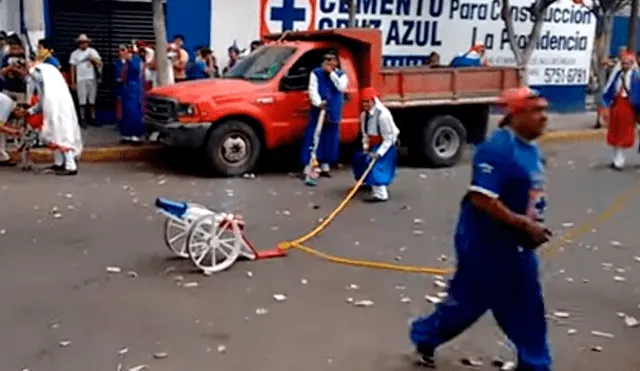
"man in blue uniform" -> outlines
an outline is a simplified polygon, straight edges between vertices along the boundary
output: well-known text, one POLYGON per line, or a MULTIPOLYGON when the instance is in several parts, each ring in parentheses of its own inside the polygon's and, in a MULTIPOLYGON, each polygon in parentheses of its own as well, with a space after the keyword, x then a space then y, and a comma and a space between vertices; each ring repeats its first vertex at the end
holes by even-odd
POLYGON ((471 185, 462 201, 455 239, 458 267, 450 285, 449 296, 430 316, 415 318, 410 329, 410 338, 421 355, 421 364, 435 368, 433 356, 437 347, 459 335, 487 311, 491 311, 498 324, 517 348, 518 371, 550 371, 551 357, 548 349, 544 302, 538 275, 538 261, 534 249, 550 239, 550 231, 542 224, 546 206, 544 171, 539 150, 533 141, 543 133, 547 121, 546 110, 547 102, 530 88, 519 88, 504 93, 507 115, 502 127, 495 131, 488 140, 478 146, 474 156, 471 185))
POLYGON ((325 54, 322 66, 314 69, 310 75, 308 92, 312 106, 308 125, 305 131, 302 145, 301 162, 304 167, 305 184, 312 186, 316 185, 315 179, 310 175, 312 170, 310 162, 314 145, 316 128, 321 111, 325 109, 325 119, 318 139, 316 157, 321 167, 321 176, 329 177, 331 166, 337 163, 339 158, 339 152, 340 136, 339 129, 344 101, 344 92, 348 83, 347 77, 339 67, 338 57, 335 52, 325 54))

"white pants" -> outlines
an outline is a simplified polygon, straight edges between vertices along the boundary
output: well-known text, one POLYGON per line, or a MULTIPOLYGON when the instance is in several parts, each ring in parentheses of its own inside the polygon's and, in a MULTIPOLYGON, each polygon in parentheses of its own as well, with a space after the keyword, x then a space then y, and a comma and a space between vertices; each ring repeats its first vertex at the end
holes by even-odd
POLYGON ((625 166, 626 160, 626 156, 623 148, 614 148, 613 158, 612 161, 613 165, 617 168, 622 168, 625 166))
POLYGON ((6 149, 6 140, 7 138, 5 134, 0 134, 0 162, 5 162, 11 159, 6 149))
MULTIPOLYGON (((320 170, 323 172, 327 172, 327 173, 331 171, 331 168, 329 164, 321 164, 320 166, 320 170)), ((308 175, 309 175, 311 170, 311 166, 310 165, 306 165, 303 171, 303 174, 308 175)))
POLYGON ((59 166, 64 166, 65 170, 72 171, 77 171, 77 166, 76 157, 74 151, 70 150, 65 152, 59 150, 55 150, 53 154, 54 158, 54 165, 59 166))
POLYGON ((86 80, 79 80, 76 85, 78 100, 80 106, 91 105, 95 105, 97 93, 97 81, 94 79, 90 79, 86 80))
POLYGON ((371 196, 376 199, 383 200, 388 200, 388 193, 387 186, 372 186, 371 189, 371 196))

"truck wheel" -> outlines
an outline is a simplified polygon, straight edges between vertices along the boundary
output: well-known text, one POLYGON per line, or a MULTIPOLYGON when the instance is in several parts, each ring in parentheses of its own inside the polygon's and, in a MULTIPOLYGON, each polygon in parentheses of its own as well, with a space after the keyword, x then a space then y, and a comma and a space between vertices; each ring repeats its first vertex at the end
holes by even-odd
POLYGON ((261 142, 254 129, 246 123, 238 120, 229 120, 216 125, 210 133, 206 147, 206 154, 212 169, 215 174, 229 177, 239 176, 252 171, 258 160, 261 149, 261 142))
POLYGON ((434 117, 428 121, 423 130, 421 139, 423 143, 421 149, 424 159, 431 165, 437 167, 448 167, 453 166, 459 162, 466 140, 466 131, 463 125, 459 120, 452 116, 447 115, 445 116, 438 116, 434 117))

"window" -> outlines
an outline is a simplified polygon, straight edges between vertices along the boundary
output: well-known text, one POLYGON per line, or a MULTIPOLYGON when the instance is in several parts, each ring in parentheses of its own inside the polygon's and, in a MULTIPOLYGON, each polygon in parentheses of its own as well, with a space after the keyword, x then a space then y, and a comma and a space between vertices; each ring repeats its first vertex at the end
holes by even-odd
POLYGON ((239 62, 229 71, 222 77, 227 78, 236 78, 250 80, 255 80, 264 81, 269 80, 275 76, 290 57, 294 53, 296 49, 292 47, 275 46, 261 48, 239 62))
POLYGON ((287 75, 286 84, 286 90, 292 91, 308 90, 309 77, 312 70, 320 66, 323 62, 324 56, 331 49, 315 49, 317 50, 312 50, 306 53, 292 66, 287 75))

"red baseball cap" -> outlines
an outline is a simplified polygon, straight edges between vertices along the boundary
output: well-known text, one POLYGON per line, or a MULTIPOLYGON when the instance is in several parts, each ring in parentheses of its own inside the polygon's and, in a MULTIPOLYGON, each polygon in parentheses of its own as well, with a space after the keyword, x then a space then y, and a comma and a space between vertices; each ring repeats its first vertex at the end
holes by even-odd
POLYGON ((372 87, 367 87, 361 90, 361 99, 364 100, 372 100, 378 97, 377 91, 372 87))
POLYGON ((540 96, 539 92, 528 87, 520 87, 506 90, 502 93, 498 104, 505 106, 507 112, 506 113, 511 115, 535 108, 546 108, 548 104, 547 100, 540 96))

